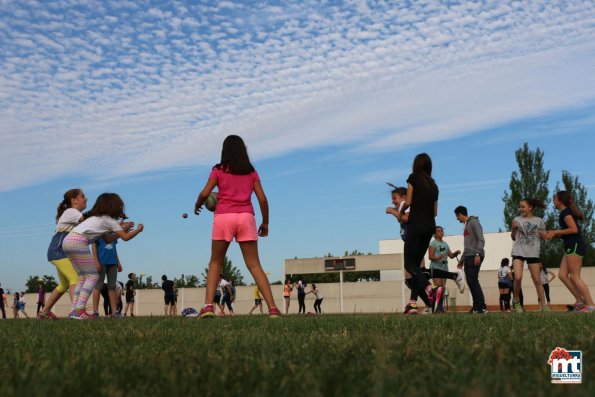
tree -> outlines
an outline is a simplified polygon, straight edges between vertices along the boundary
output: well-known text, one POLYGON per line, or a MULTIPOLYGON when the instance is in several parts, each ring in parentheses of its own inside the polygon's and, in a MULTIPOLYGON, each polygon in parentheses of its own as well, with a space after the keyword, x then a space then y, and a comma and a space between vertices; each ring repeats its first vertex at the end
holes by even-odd
MULTIPOLYGON (((229 281, 235 286, 242 286, 246 285, 243 277, 239 269, 234 266, 231 260, 226 256, 225 256, 221 272, 224 278, 229 281)), ((203 285, 206 285, 206 281, 208 272, 208 266, 201 275, 203 281, 203 285)))
POLYGON ((45 292, 49 292, 57 287, 57 283, 53 276, 45 275, 41 277, 37 275, 30 275, 26 282, 26 291, 24 292, 30 293, 34 293, 38 292, 38 285, 40 281, 43 283, 45 292))
POLYGON ((198 287, 200 283, 198 277, 194 275, 189 275, 185 276, 183 273, 180 278, 174 278, 174 280, 173 280, 178 288, 194 288, 198 287))
MULTIPOLYGON (((518 172, 513 170, 509 186, 510 191, 505 191, 503 198, 504 206, 504 223, 506 230, 510 231, 512 223, 514 218, 519 215, 519 204, 522 199, 527 198, 532 198, 542 200, 547 207, 550 202, 549 188, 548 185, 550 172, 544 170, 543 158, 544 154, 538 147, 535 151, 530 150, 526 142, 522 148, 518 149, 515 153, 518 168, 518 172)), ((545 212, 540 209, 534 209, 534 215, 543 218, 547 225, 553 225, 553 216, 551 212, 545 212)))
POLYGON ((584 214, 584 220, 580 224, 584 241, 586 246, 586 256, 583 265, 588 266, 595 266, 595 259, 592 254, 594 252, 593 245, 595 242, 595 221, 594 217, 595 213, 595 206, 592 200, 588 198, 588 192, 586 187, 580 183, 578 176, 574 176, 564 169, 562 172, 562 184, 565 188, 561 190, 559 183, 556 184, 556 191, 565 190, 571 193, 575 204, 579 210, 584 214))

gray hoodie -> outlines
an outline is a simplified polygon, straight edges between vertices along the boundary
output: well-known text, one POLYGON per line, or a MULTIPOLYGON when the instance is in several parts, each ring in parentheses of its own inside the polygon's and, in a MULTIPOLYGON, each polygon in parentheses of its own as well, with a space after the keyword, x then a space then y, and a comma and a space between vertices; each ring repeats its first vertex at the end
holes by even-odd
POLYGON ((464 235, 464 251, 462 255, 463 257, 474 256, 478 253, 481 257, 485 257, 485 253, 484 249, 485 241, 482 228, 478 218, 474 216, 469 216, 465 224, 464 235))

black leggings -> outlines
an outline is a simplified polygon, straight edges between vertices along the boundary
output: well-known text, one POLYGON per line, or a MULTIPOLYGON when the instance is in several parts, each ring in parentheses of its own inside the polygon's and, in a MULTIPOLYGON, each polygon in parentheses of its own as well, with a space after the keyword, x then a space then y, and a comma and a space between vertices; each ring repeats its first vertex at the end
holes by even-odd
POLYGON ((435 229, 432 225, 427 225, 409 224, 407 231, 407 235, 404 247, 405 270, 411 274, 411 289, 416 292, 426 305, 431 305, 425 290, 430 283, 424 274, 420 266, 428 247, 435 229))
POLYGON ((305 315, 305 293, 303 294, 299 294, 298 292, 298 300, 299 308, 298 313, 302 313, 302 311, 305 315))
POLYGON ((545 293, 546 301, 549 305, 550 301, 550 296, 549 291, 550 293, 549 283, 545 283, 546 284, 543 284, 544 291, 545 293))
POLYGON ((323 298, 319 298, 321 299, 316 299, 314 303, 314 309, 316 313, 321 313, 321 303, 323 300, 323 298))

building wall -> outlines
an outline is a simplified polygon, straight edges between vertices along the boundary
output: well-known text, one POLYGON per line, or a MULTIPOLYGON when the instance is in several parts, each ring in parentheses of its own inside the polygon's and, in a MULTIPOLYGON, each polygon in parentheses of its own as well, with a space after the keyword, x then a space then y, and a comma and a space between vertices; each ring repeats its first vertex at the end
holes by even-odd
MULTIPOLYGON (((408 298, 409 291, 405 289, 401 281, 343 283, 344 313, 387 313, 402 312, 404 299, 408 298)), ((163 292, 159 290, 137 290, 136 314, 143 316, 160 316, 163 312, 163 292)), ((324 298, 322 308, 324 313, 340 313, 340 287, 339 283, 317 284, 324 298)), ((498 305, 499 293, 497 286, 497 270, 481 270, 480 280, 487 302, 493 308, 498 305)), ((204 300, 205 288, 200 288, 180 289, 178 305, 180 310, 186 307, 200 308, 204 300)), ((237 299, 234 306, 236 314, 247 314, 254 304, 253 297, 254 286, 237 287, 237 299)), ((557 277, 550 285, 552 304, 561 304, 574 303, 574 298, 557 277)), ((461 295, 454 283, 448 280, 447 287, 451 304, 454 303, 459 310, 466 310, 470 307, 471 299, 468 289, 461 295)), ((526 305, 537 305, 537 296, 529 272, 525 269, 523 279, 523 289, 526 305)), ((595 296, 595 267, 582 268, 581 276, 590 287, 591 294, 595 296)), ((60 317, 65 317, 69 312, 69 299, 63 296, 55 307, 55 313, 60 317)), ((283 286, 277 285, 271 287, 278 306, 283 309, 283 286)), ((27 294, 27 311, 30 316, 35 314, 37 294, 27 294)), ((290 306, 290 313, 297 313, 298 307, 296 290, 293 289, 290 306)), ((310 293, 306 297, 306 312, 314 312, 313 308, 314 296, 310 293)), ((8 295, 8 301, 11 305, 12 295, 8 295)), ((556 274, 558 269, 552 269, 556 274)), ((264 309, 266 314, 266 303, 264 309)))

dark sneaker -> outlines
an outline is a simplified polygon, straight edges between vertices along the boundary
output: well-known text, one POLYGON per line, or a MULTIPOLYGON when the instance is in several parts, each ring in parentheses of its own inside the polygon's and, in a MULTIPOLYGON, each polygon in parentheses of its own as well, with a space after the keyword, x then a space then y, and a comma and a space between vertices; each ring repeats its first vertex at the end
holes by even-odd
POLYGON ((213 318, 216 316, 215 315, 212 304, 208 304, 204 306, 203 307, 199 313, 198 318, 204 319, 209 318, 213 318))
POLYGON ((416 306, 408 304, 405 308, 404 313, 405 316, 413 315, 417 315, 419 313, 416 306))
POLYGON ((488 312, 487 308, 485 308, 478 310, 474 310, 473 313, 476 314, 487 314, 488 312))
POLYGON ((97 312, 93 312, 92 316, 96 319, 99 319, 100 318, 100 314, 97 312))

